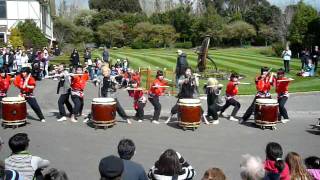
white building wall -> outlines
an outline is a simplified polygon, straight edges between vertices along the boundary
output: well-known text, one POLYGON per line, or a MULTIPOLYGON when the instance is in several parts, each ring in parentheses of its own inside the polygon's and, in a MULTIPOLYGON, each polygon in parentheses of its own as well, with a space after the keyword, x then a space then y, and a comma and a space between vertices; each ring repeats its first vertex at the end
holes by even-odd
MULTIPOLYGON (((42 13, 43 13, 42 9, 43 5, 40 5, 39 1, 35 0, 15 0, 17 1, 8 0, 7 2, 6 0, 7 6, 7 19, 0 19, 0 26, 7 26, 8 31, 7 29, 6 35, 10 35, 10 33, 8 30, 18 24, 19 21, 22 21, 27 19, 31 19, 35 21, 37 25, 43 32, 48 39, 53 40, 53 25, 52 18, 50 14, 50 8, 47 12, 46 17, 46 24, 43 24, 42 17, 42 13)), ((4 38, 7 39, 9 38, 4 38)))

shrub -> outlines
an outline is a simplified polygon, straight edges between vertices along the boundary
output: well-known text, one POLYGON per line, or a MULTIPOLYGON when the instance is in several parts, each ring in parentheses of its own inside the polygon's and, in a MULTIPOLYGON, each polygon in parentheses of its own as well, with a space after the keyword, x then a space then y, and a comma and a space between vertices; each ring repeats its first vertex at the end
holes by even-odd
POLYGON ((275 55, 279 57, 279 55, 280 57, 282 53, 285 48, 284 44, 280 42, 276 42, 278 43, 273 43, 272 46, 272 50, 274 51, 275 55))
POLYGON ((175 43, 174 47, 175 45, 175 48, 188 49, 192 48, 192 42, 186 41, 188 42, 179 42, 175 43))

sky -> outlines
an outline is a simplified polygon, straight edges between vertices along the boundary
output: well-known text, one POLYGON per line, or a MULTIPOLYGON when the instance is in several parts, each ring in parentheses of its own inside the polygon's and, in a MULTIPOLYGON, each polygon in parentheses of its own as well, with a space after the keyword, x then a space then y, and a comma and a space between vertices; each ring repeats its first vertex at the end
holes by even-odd
MULTIPOLYGON (((293 4, 299 2, 299 0, 268 0, 270 3, 278 6, 282 8, 289 4, 293 4)), ((320 12, 320 0, 304 0, 306 3, 311 4, 313 7, 317 8, 320 12)), ((76 1, 80 3, 82 7, 87 7, 88 9, 88 1, 90 0, 65 0, 68 2, 76 1)), ((59 4, 60 0, 56 0, 56 3, 59 4)), ((149 0, 152 1, 154 0, 149 0)))

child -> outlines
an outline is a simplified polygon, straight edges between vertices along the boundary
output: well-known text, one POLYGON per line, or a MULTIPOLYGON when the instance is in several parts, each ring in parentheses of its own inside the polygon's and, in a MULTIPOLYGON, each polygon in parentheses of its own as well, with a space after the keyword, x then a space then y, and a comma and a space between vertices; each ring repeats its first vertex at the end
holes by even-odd
POLYGON ((143 90, 141 88, 137 88, 139 87, 137 81, 132 80, 130 83, 133 89, 130 89, 128 90, 129 96, 134 98, 134 108, 136 111, 136 115, 135 115, 138 120, 138 122, 142 122, 144 115, 144 108, 146 104, 146 99, 144 95, 143 94, 143 90))
POLYGON ((238 79, 238 75, 233 73, 234 74, 231 74, 229 83, 227 84, 226 93, 226 102, 224 106, 223 106, 221 110, 220 115, 224 117, 228 117, 224 114, 223 114, 226 109, 231 105, 235 107, 234 108, 229 119, 231 121, 237 121, 239 120, 235 118, 237 113, 241 106, 239 102, 236 100, 236 96, 238 93, 238 86, 239 84, 238 79))
POLYGON ((207 93, 207 105, 208 109, 207 118, 211 117, 210 116, 214 119, 213 120, 212 124, 219 124, 218 116, 217 112, 220 111, 221 107, 221 106, 218 105, 218 99, 221 93, 222 86, 223 86, 222 84, 218 84, 218 81, 214 78, 209 78, 207 83, 205 87, 206 95, 207 93))

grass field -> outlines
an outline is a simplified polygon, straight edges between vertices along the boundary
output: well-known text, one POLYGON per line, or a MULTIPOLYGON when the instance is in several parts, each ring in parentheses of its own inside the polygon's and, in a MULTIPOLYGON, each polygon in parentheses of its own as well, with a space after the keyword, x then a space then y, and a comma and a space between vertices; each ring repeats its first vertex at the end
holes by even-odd
MULTIPOLYGON (((244 82, 253 82, 255 76, 260 72, 260 68, 264 66, 271 67, 275 71, 284 65, 281 58, 274 57, 270 57, 260 54, 261 48, 232 48, 228 49, 209 50, 209 54, 214 60, 220 70, 229 71, 235 71, 247 77, 241 81, 244 82)), ((126 49, 122 49, 110 50, 110 55, 112 60, 119 59, 128 58, 130 63, 130 67, 136 69, 144 67, 151 67, 153 70, 166 68, 170 70, 174 69, 176 64, 176 49, 142 49, 138 50, 137 49, 126 49)), ((300 59, 293 59, 290 63, 291 73, 286 75, 295 79, 289 87, 291 92, 295 92, 320 91, 320 81, 319 77, 307 78, 298 77, 296 74, 300 69, 300 59)), ((187 54, 187 58, 190 66, 194 68, 196 67, 197 59, 197 55, 191 50, 184 50, 187 54)), ((239 87, 239 94, 253 94, 255 91, 255 87, 252 83, 251 85, 243 85, 239 87)), ((69 56, 62 56, 57 58, 52 62, 56 63, 67 60, 69 56)), ((95 50, 93 53, 93 58, 97 57, 101 57, 101 51, 95 50)), ((228 81, 220 81, 225 85, 228 81)), ((209 67, 213 65, 208 62, 209 67)), ((205 81, 203 79, 201 83, 202 85, 205 81)), ((167 79, 172 79, 171 75, 167 79)))

